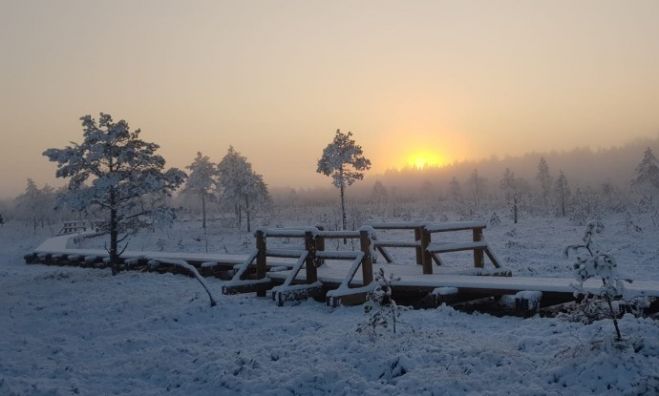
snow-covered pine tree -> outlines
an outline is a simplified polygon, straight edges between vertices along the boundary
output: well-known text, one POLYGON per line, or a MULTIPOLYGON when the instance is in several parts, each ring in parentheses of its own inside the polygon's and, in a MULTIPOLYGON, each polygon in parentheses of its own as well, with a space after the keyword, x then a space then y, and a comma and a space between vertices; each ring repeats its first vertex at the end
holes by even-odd
POLYGON ((155 153, 159 148, 158 144, 145 142, 139 138, 140 130, 131 131, 127 122, 123 120, 114 122, 110 114, 100 113, 98 122, 90 115, 81 117, 83 132, 83 143, 75 143, 62 149, 51 148, 44 151, 43 155, 58 165, 56 176, 68 179, 68 192, 62 197, 67 205, 78 210, 89 210, 93 208, 99 208, 107 214, 106 228, 110 235, 110 247, 108 251, 113 275, 119 271, 119 245, 129 234, 146 225, 144 220, 151 219, 155 212, 172 212, 160 201, 151 201, 146 206, 143 197, 156 193, 168 196, 185 181, 185 173, 175 168, 165 169, 165 158, 155 153), (120 238, 119 233, 125 234, 120 238))
POLYGON ((467 181, 467 185, 472 199, 474 211, 477 212, 480 210, 481 204, 485 196, 486 192, 486 186, 487 180, 479 175, 478 170, 474 169, 467 181))
POLYGON ((582 188, 577 188, 573 196, 571 207, 572 208, 569 214, 569 219, 577 225, 585 225, 591 221, 598 221, 602 213, 602 206, 600 200, 600 195, 594 189, 589 186, 582 188))
POLYGON ((506 168, 500 183, 500 187, 503 192, 506 203, 511 206, 511 212, 514 224, 518 224, 519 214, 519 206, 521 195, 521 184, 512 171, 508 168, 506 168))
POLYGON ((635 192, 640 195, 641 199, 640 205, 642 211, 656 211, 657 199, 655 198, 659 193, 659 162, 649 147, 645 151, 642 159, 635 169, 635 174, 632 182, 632 186, 635 192))
POLYGON ((257 174, 252 170, 252 166, 243 155, 230 146, 227 153, 217 165, 218 179, 218 188, 222 198, 225 202, 233 207, 236 212, 238 227, 242 222, 242 212, 246 213, 247 231, 251 232, 251 217, 255 209, 270 202, 270 198, 267 186, 264 182, 262 176, 257 174))
POLYGON ((464 198, 462 190, 461 185, 457 178, 453 177, 449 183, 448 190, 448 199, 450 204, 456 212, 461 215, 465 215, 464 206, 464 198))
POLYGON ((34 232, 40 224, 43 229, 46 222, 52 220, 54 215, 56 197, 55 190, 49 185, 39 188, 35 182, 28 177, 25 191, 15 199, 15 207, 17 217, 27 222, 31 222, 34 232))
POLYGON ((388 200, 388 193, 387 189, 382 182, 378 180, 374 183, 371 194, 371 201, 375 204, 377 213, 381 216, 384 215, 385 210, 388 200))
POLYGON ((538 165, 536 178, 539 184, 540 190, 540 198, 539 200, 542 206, 545 211, 549 208, 550 202, 550 198, 552 183, 552 179, 549 168, 547 162, 544 157, 541 157, 538 165))
POLYGON ((345 206, 345 188, 353 184, 355 181, 363 179, 363 171, 370 169, 371 163, 363 154, 361 146, 356 144, 351 132, 344 134, 338 128, 331 144, 328 144, 317 164, 317 172, 331 177, 333 181, 333 185, 340 189, 340 198, 343 230, 345 230, 347 221, 345 206))
POLYGON ((554 192, 556 199, 558 212, 560 216, 565 217, 567 212, 567 207, 571 194, 567 179, 564 174, 562 170, 561 170, 557 179, 554 184, 554 192))
POLYGON ((202 228, 206 229, 207 225, 206 206, 207 201, 213 198, 213 190, 217 183, 217 172, 216 165, 210 161, 209 157, 204 155, 199 151, 196 157, 192 163, 186 167, 190 171, 187 178, 184 191, 198 195, 200 199, 202 208, 202 228))

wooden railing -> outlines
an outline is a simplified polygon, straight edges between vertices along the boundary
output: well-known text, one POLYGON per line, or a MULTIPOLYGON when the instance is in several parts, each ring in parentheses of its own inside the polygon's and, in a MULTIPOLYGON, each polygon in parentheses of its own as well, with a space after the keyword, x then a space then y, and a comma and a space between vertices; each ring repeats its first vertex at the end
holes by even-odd
POLYGON ((488 256, 495 267, 499 268, 499 263, 483 239, 483 231, 486 227, 486 223, 476 222, 453 223, 426 224, 420 223, 380 223, 364 226, 358 231, 326 231, 318 227, 260 229, 255 232, 256 251, 243 263, 238 267, 233 279, 222 289, 227 295, 236 292, 256 291, 258 296, 265 296, 267 289, 273 288, 273 298, 281 305, 287 298, 319 293, 323 287, 318 278, 318 268, 322 266, 327 259, 351 261, 351 266, 338 288, 327 292, 328 304, 337 305, 345 297, 359 295, 363 296, 373 289, 373 267, 375 252, 379 252, 388 263, 394 262, 387 248, 411 248, 415 249, 416 263, 422 265, 423 274, 433 274, 433 261, 439 265, 443 264, 439 254, 461 251, 473 251, 475 268, 484 267, 484 253, 488 256), (287 267, 290 271, 281 285, 275 287, 267 277, 268 266, 267 257, 290 258, 297 259, 295 263, 287 267), (327 239, 360 239, 360 251, 327 251, 325 243, 327 239), (472 230, 472 240, 463 242, 432 242, 432 234, 472 230), (394 240, 381 240, 376 236, 376 231, 413 230, 414 240, 408 241, 394 240), (302 239, 304 248, 294 249, 268 248, 268 240, 273 238, 302 239), (355 278, 361 266, 361 285, 355 286, 355 278), (245 279, 252 268, 252 279, 245 279), (299 276, 302 269, 306 272, 303 279, 299 276))

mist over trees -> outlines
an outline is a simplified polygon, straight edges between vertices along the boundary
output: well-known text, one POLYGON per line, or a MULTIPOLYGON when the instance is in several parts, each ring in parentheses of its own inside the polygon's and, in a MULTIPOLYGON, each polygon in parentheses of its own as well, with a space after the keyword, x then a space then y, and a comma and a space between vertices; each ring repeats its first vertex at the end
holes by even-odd
MULTIPOLYGON (((633 225, 634 217, 645 216, 659 226, 659 167, 655 153, 659 146, 659 138, 633 142, 621 147, 602 150, 577 149, 560 153, 528 154, 524 156, 458 163, 442 168, 408 169, 367 176, 363 172, 370 167, 370 163, 350 134, 337 131, 335 138, 326 148, 315 170, 331 177, 333 187, 281 188, 268 186, 263 177, 255 172, 247 158, 231 147, 217 164, 208 156, 198 152, 186 168, 188 176, 182 189, 143 191, 131 202, 131 221, 153 228, 159 212, 173 215, 175 211, 189 220, 199 221, 204 231, 209 219, 250 231, 255 224, 262 225, 284 219, 289 222, 322 224, 330 229, 354 228, 369 220, 395 218, 406 220, 424 218, 441 221, 448 219, 508 219, 514 224, 535 216, 558 216, 578 226, 605 213, 623 213, 633 225), (336 187, 343 198, 337 208, 336 187), (344 194, 349 185, 351 194, 344 194)), ((5 221, 22 221, 26 227, 54 229, 62 220, 97 220, 105 216, 107 208, 97 202, 89 191, 80 191, 76 199, 71 199, 73 182, 84 179, 83 172, 78 177, 71 171, 81 163, 66 165, 68 188, 57 189, 28 180, 25 191, 14 199, 0 202, 0 211, 5 221), (70 198, 57 199, 61 194, 70 198)), ((105 120, 92 127, 94 120, 89 119, 85 131, 95 143, 75 144, 64 149, 72 153, 88 145, 90 153, 103 159, 103 150, 97 148, 108 146, 109 142, 101 139, 98 130, 110 127, 115 133, 128 125, 105 120)), ((81 187, 101 182, 95 172, 90 169, 81 187)), ((49 152, 58 163, 63 150, 49 152)), ((130 179, 130 183, 141 184, 138 177, 130 179)), ((312 163, 307 171, 313 171, 312 163)))

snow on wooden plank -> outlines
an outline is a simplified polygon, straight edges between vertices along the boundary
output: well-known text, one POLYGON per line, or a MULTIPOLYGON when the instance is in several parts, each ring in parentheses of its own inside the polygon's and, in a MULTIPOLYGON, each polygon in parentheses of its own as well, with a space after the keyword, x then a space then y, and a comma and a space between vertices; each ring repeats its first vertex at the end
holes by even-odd
POLYGON ((395 241, 377 241, 372 244, 376 247, 381 247, 404 248, 414 248, 419 247, 421 246, 420 242, 415 242, 395 241))
POLYGON ((437 232, 456 231, 482 228, 486 228, 486 223, 482 222, 447 222, 445 223, 439 223, 426 225, 426 230, 430 232, 437 232))
MULTIPOLYGON (((201 263, 210 262, 216 262, 220 265, 234 265, 243 263, 249 255, 235 254, 223 254, 201 253, 179 252, 141 251, 133 251, 127 250, 120 257, 126 259, 138 258, 172 260, 183 260, 189 262, 201 263)), ((67 235, 50 238, 33 251, 40 255, 50 254, 51 255, 67 255, 94 256, 103 258, 109 256, 108 252, 104 249, 76 249, 67 247, 68 243, 71 239, 79 237, 79 235, 67 235)), ((269 260, 268 265, 287 266, 293 265, 290 261, 280 260, 269 260)))
POLYGON ((482 249, 487 248, 487 243, 484 241, 478 241, 474 242, 435 242, 428 245, 428 251, 434 253, 441 253, 461 251, 469 250, 482 249))
POLYGON ((297 258, 304 254, 306 254, 306 250, 284 249, 266 249, 266 255, 270 257, 289 258, 297 258))
POLYGON ((359 238, 360 236, 359 231, 320 231, 316 232, 316 236, 329 239, 352 238, 359 238))
POLYGON ((315 227, 303 227, 299 228, 281 228, 259 229, 263 232, 265 237, 295 238, 304 237, 306 232, 310 232, 315 235, 319 230, 315 227))
POLYGON ((344 259, 342 260, 350 259, 354 259, 363 253, 356 251, 317 251, 315 256, 319 258, 330 259, 344 259))
MULTIPOLYGON (((456 275, 448 273, 436 273, 428 275, 422 274, 419 266, 409 265, 374 264, 374 272, 382 268, 386 274, 392 274, 399 279, 392 281, 393 287, 413 287, 434 289, 440 287, 454 287, 459 289, 512 291, 536 291, 574 294, 576 280, 571 278, 525 277, 489 277, 465 275, 456 275)), ((318 280, 323 283, 334 284, 341 284, 349 270, 349 263, 328 260, 323 266, 318 267, 318 280)), ((646 296, 649 297, 659 297, 659 281, 634 281, 625 284, 624 297, 629 298, 646 296)), ((597 293, 601 285, 601 280, 591 279, 584 283, 584 287, 587 292, 597 293)), ((268 276, 274 279, 285 279, 288 271, 269 272, 268 276)), ((356 286, 363 285, 361 271, 357 271, 351 283, 356 286)), ((303 276, 298 276, 297 280, 304 280, 303 276)))
POLYGON ((389 223, 374 223, 367 225, 374 229, 387 230, 394 230, 398 229, 399 230, 419 228, 424 226, 424 222, 400 222, 398 223, 394 222, 389 223))

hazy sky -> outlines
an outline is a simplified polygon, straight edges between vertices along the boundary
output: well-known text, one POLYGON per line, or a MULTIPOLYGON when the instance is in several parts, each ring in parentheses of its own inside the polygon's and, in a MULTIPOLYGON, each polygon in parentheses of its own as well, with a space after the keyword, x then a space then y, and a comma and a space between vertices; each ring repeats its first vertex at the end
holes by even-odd
POLYGON ((219 161, 231 144, 248 157, 269 184, 299 186, 330 182, 315 173, 315 162, 337 128, 353 131, 373 164, 374 173, 405 165, 414 153, 422 152, 449 161, 588 145, 602 147, 619 144, 638 136, 656 136, 659 129, 659 1, 330 1, 50 1, 0 1, 0 198, 22 191, 27 177, 54 184, 55 166, 40 155, 43 149, 81 140, 80 115, 107 112, 143 130, 143 139, 158 142, 169 166, 186 166, 199 150, 219 161))

